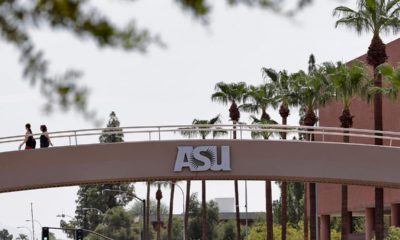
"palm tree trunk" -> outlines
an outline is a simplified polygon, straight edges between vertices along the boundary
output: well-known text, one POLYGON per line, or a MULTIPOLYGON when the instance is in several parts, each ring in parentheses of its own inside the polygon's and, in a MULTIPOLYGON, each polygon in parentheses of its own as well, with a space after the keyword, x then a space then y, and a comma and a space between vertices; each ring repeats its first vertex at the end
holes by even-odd
POLYGON ((161 205, 162 193, 160 185, 158 185, 158 189, 156 193, 157 207, 157 223, 156 228, 157 236, 157 240, 161 240, 161 209, 161 205))
POLYGON ((304 221, 304 240, 308 240, 309 238, 308 233, 309 233, 308 216, 308 190, 307 183, 304 183, 304 221))
POLYGON ((281 238, 282 240, 286 240, 286 236, 287 218, 287 182, 282 182, 281 187, 282 206, 281 219, 282 225, 281 238))
POLYGON ((177 182, 173 181, 172 182, 170 186, 171 186, 170 203, 169 213, 168 222, 168 240, 172 240, 172 233, 173 215, 174 196, 175 184, 177 182))
POLYGON ((207 212, 206 193, 206 184, 205 180, 202 180, 202 240, 207 240, 208 238, 208 224, 207 217, 208 219, 207 212))
MULTIPOLYGON (((375 188, 375 228, 376 240, 383 240, 384 238, 384 188, 375 188)), ((375 126, 375 130, 383 130, 382 106, 382 94, 379 93, 374 96, 374 112, 375 126)), ((374 85, 381 88, 382 84, 381 74, 375 74, 375 80, 374 85)), ((383 138, 375 138, 375 145, 383 145, 383 138)), ((382 134, 378 133, 377 136, 382 136, 382 134)))
POLYGON ((190 195, 191 181, 189 180, 187 180, 186 189, 186 194, 185 209, 184 224, 184 228, 185 240, 189 240, 189 233, 188 229, 189 223, 189 213, 190 195))
MULTIPOLYGON (((287 211, 287 182, 282 182, 281 187, 282 206, 281 213, 281 222, 282 226, 281 237, 282 240, 286 240, 287 229, 287 218, 288 220, 287 211)), ((282 125, 287 125, 287 116, 288 118, 290 112, 288 107, 286 105, 282 104, 281 105, 279 111, 280 114, 282 118, 282 125)), ((281 135, 282 139, 286 140, 287 136, 287 132, 282 132, 281 135)))
MULTIPOLYGON (((369 47, 367 54, 367 60, 370 65, 374 67, 374 87, 382 87, 382 77, 377 70, 377 67, 382 64, 387 60, 387 56, 385 46, 380 37, 379 34, 374 34, 373 38, 369 47)), ((383 196, 384 188, 375 188, 375 226, 376 240, 383 240, 384 236, 384 217, 383 200, 384 194, 383 196)), ((382 131, 383 129, 382 106, 382 93, 378 93, 374 95, 374 124, 375 130, 382 131)), ((379 138, 375 138, 375 145, 383 145, 383 139, 379 138)), ((377 133, 376 136, 380 136, 383 134, 377 133)))
POLYGON ((145 240, 150 240, 149 232, 150 220, 150 186, 151 188, 150 183, 151 182, 147 182, 147 188, 146 201, 147 205, 146 206, 146 220, 145 236, 145 240))
MULTIPOLYGON (((351 229, 349 229, 351 222, 350 216, 348 210, 348 189, 347 185, 342 185, 341 204, 341 220, 342 218, 341 239, 344 240, 348 240, 348 237, 350 233, 351 229)), ((344 128, 344 132, 343 141, 345 143, 349 143, 350 141, 350 137, 346 135, 350 132, 346 129, 353 127, 353 117, 350 112, 349 106, 345 106, 339 119, 341 123, 341 127, 344 128)))
POLYGON ((266 240, 273 240, 273 224, 272 205, 272 194, 271 181, 267 180, 265 182, 266 201, 266 218, 267 236, 266 240))
POLYGON ((238 180, 234 180, 234 185, 235 197, 235 201, 236 219, 236 227, 237 233, 236 231, 237 239, 238 240, 242 239, 241 238, 241 234, 240 225, 241 227, 240 218, 239 200, 238 189, 238 180))
POLYGON ((317 225, 316 218, 317 217, 316 214, 317 214, 316 210, 316 184, 314 183, 310 183, 309 185, 310 203, 310 240, 316 240, 316 223, 317 225))

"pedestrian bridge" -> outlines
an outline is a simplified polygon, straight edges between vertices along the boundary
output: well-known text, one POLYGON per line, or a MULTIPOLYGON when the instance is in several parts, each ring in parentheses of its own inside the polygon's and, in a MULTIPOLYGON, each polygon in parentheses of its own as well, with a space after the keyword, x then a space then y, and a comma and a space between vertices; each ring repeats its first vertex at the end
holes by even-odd
POLYGON ((54 187, 101 183, 167 180, 277 180, 374 186, 400 188, 400 147, 390 146, 400 142, 400 133, 390 132, 378 132, 380 138, 384 139, 388 146, 376 146, 366 143, 342 143, 326 140, 333 137, 339 139, 346 135, 352 139, 373 140, 376 136, 377 132, 369 130, 351 129, 346 134, 339 128, 267 125, 238 126, 236 130, 238 139, 231 139, 233 125, 207 126, 182 126, 132 127, 112 129, 88 129, 49 133, 56 146, 52 148, 14 151, 24 136, 0 137, 0 146, 2 151, 0 155, 0 192, 5 192, 54 187), (184 139, 181 133, 195 132, 210 133, 217 130, 225 130, 229 135, 220 139, 204 140, 184 139), (125 142, 117 143, 97 143, 99 135, 113 136, 124 133, 125 142), (315 137, 315 141, 279 140, 283 132, 291 139, 299 134, 308 134, 311 129, 315 137), (271 140, 255 140, 250 137, 255 132, 260 133, 264 136, 272 135, 271 140))

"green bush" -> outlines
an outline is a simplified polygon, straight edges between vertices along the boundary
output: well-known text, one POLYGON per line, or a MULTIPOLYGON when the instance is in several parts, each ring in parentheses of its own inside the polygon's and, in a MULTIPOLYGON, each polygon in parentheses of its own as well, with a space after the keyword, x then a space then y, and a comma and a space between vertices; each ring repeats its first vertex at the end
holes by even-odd
POLYGON ((392 227, 390 227, 388 233, 388 237, 387 235, 386 240, 396 240, 400 239, 400 228, 392 227))

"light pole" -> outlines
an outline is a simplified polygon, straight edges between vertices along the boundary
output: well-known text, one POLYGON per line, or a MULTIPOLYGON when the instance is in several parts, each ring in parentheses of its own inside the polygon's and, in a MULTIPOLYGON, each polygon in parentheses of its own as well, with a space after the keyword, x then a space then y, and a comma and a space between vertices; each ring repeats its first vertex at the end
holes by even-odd
MULTIPOLYGON (((33 221, 39 224, 39 225, 42 229, 42 226, 40 222, 38 220, 34 219, 33 221)), ((29 220, 25 220, 26 222, 30 222, 33 220, 27 219, 29 220)))
POLYGON ((146 229, 147 231, 146 220, 146 200, 138 197, 134 194, 132 194, 128 192, 120 190, 110 189, 105 189, 101 191, 103 192, 101 193, 108 192, 115 192, 125 194, 130 196, 137 200, 141 201, 143 205, 143 229, 142 231, 143 235, 143 239, 146 240, 147 240, 147 234, 146 229))
POLYGON ((25 226, 18 226, 17 229, 25 229, 29 231, 31 235, 31 238, 33 238, 33 235, 32 230, 25 226))
POLYGON ((67 215, 63 213, 61 214, 57 214, 56 217, 58 217, 63 218, 68 217, 72 219, 73 219, 75 218, 69 215, 67 215))
POLYGON ((96 208, 83 208, 80 210, 85 211, 89 211, 93 210, 96 211, 102 215, 104 215, 104 214, 100 209, 96 208))
MULTIPOLYGON (((42 226, 40 222, 38 220, 34 219, 33 221, 39 224, 40 228, 42 228, 42 226)), ((31 222, 33 220, 28 219, 24 221, 28 222, 31 222)))

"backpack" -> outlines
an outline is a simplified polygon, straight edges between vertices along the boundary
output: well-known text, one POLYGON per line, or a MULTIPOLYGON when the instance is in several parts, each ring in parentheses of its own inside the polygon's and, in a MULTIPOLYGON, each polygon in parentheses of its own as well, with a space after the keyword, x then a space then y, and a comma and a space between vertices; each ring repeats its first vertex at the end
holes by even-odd
POLYGON ((29 136, 27 142, 26 141, 26 146, 28 146, 34 149, 35 149, 36 145, 36 141, 33 136, 29 136))

